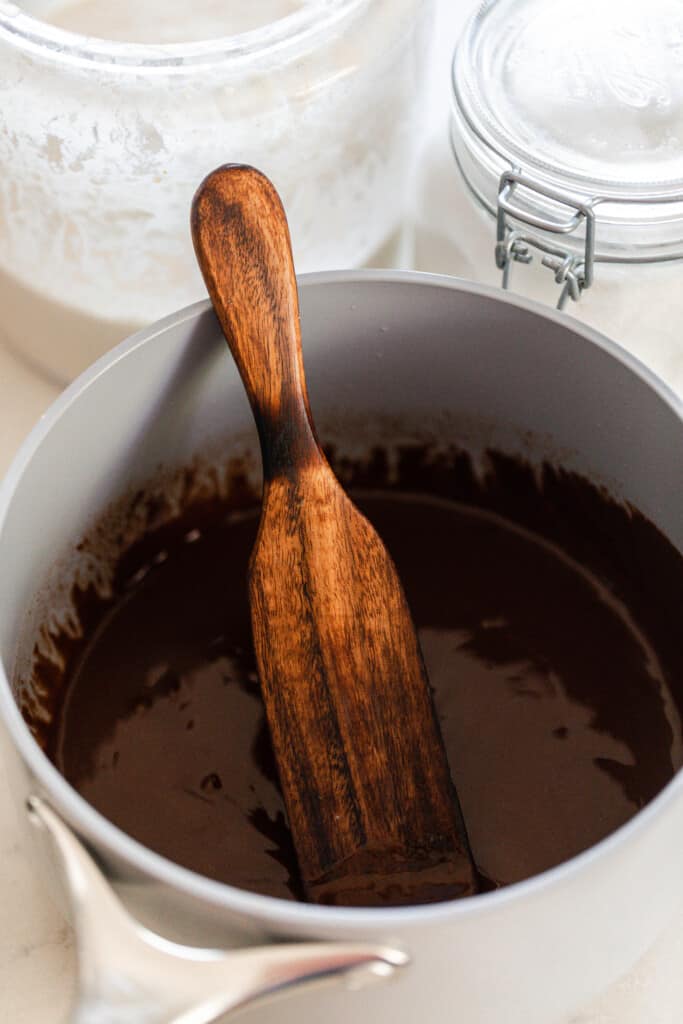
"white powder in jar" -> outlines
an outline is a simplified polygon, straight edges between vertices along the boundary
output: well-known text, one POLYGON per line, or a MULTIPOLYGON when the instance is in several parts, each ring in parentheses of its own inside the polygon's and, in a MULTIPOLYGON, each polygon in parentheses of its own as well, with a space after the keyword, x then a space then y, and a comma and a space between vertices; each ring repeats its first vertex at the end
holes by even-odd
MULTIPOLYGON (((434 0, 311 0, 265 29, 269 45, 235 43, 230 54, 219 44, 199 43, 178 49, 150 46, 143 49, 59 34, 60 30, 43 25, 45 40, 54 36, 58 43, 33 43, 17 31, 20 19, 4 15, 13 5, 0 4, 0 298, 4 312, 0 330, 11 347, 59 379, 67 379, 128 333, 205 295, 194 260, 188 227, 191 198, 202 177, 219 164, 235 161, 254 164, 271 176, 287 208, 299 272, 362 265, 399 233, 419 126, 418 113, 434 0)), ((145 1, 146 11, 167 9, 166 3, 145 1)))
POLYGON ((305 7, 307 0, 196 0, 190 4, 185 0, 87 0, 56 0, 45 7, 40 15, 49 23, 72 32, 130 43, 180 43, 204 40, 246 32, 271 24, 305 7))

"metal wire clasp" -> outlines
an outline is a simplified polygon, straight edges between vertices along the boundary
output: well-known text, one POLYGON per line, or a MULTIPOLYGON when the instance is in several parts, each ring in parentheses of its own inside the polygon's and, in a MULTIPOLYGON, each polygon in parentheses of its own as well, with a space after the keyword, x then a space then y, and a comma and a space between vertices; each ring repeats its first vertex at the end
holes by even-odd
POLYGON ((497 210, 497 238, 495 252, 496 265, 503 273, 502 285, 505 290, 509 287, 513 262, 531 263, 533 258, 531 247, 543 253, 542 264, 553 271, 556 281, 562 288, 557 307, 563 309, 568 299, 578 301, 583 291, 593 284, 595 253, 595 224, 594 201, 577 201, 525 175, 518 168, 504 171, 500 179, 497 210), (553 219, 535 214, 515 204, 515 194, 520 187, 551 200, 571 212, 564 218, 553 219), (510 225, 509 218, 544 232, 557 235, 569 235, 585 224, 585 244, 583 257, 538 235, 510 225))

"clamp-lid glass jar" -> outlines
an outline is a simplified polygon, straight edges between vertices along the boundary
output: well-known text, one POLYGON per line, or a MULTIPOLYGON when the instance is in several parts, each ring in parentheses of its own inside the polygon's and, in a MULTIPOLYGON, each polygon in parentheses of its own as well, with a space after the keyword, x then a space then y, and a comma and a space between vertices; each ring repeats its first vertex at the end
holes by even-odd
POLYGON ((556 304, 615 338, 683 390, 683 269, 678 261, 683 257, 683 4, 678 0, 621 0, 617 3, 580 0, 485 0, 466 26, 454 55, 451 142, 460 173, 446 200, 451 207, 440 219, 452 222, 447 271, 503 285, 556 304))
POLYGON ((206 294, 193 260, 189 229, 190 200, 202 177, 221 162, 249 162, 269 173, 285 200, 299 271, 375 263, 399 233, 417 133, 416 120, 435 0, 273 0, 248 5, 241 0, 197 0, 192 4, 131 0, 34 0, 20 4, 0 2, 0 337, 57 378, 66 379, 126 334, 206 294), (106 40, 83 33, 110 33, 106 40))

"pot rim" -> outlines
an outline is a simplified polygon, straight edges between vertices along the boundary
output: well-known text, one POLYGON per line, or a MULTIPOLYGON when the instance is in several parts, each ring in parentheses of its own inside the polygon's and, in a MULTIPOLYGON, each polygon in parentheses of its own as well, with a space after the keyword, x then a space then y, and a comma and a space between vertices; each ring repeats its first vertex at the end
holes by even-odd
MULTIPOLYGON (((64 778, 35 742, 14 700, 4 664, 0 662, 0 712, 15 747, 51 803, 80 835, 105 847, 133 869, 201 901, 292 932, 334 926, 338 933, 404 928, 466 920, 542 895, 548 890, 570 881, 629 843, 633 843, 666 812, 675 799, 683 796, 683 769, 678 771, 658 795, 624 825, 581 853, 551 869, 495 891, 455 901, 409 907, 367 908, 321 907, 258 894, 211 879, 179 865, 135 840, 89 804, 64 778)), ((585 338, 640 378, 678 417, 683 434, 683 401, 643 363, 612 340, 565 314, 529 299, 453 277, 409 271, 357 270, 316 272, 300 276, 299 283, 304 289, 321 285, 345 285, 363 283, 412 285, 468 293, 548 319, 585 338)), ((167 330, 205 314, 212 306, 207 298, 174 313, 129 337, 93 364, 60 395, 24 440, 0 486, 0 535, 16 489, 33 456, 60 417, 108 368, 167 330)))

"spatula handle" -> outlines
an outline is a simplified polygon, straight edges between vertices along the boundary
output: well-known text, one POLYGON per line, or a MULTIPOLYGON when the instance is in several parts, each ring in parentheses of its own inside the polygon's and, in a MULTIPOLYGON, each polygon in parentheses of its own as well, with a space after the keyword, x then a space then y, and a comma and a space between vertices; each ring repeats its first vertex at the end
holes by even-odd
POLYGON ((321 457, 311 420, 302 359, 297 288, 286 215, 274 187, 264 175, 250 166, 234 164, 218 168, 203 181, 195 196, 192 209, 192 235, 197 258, 212 302, 243 380, 259 429, 266 481, 321 457))

